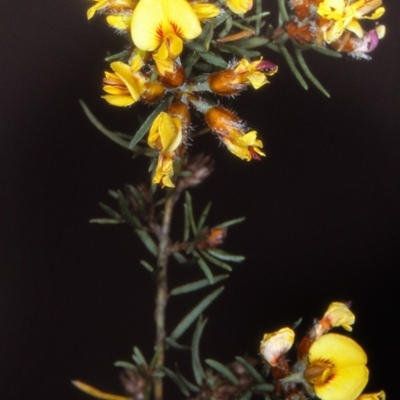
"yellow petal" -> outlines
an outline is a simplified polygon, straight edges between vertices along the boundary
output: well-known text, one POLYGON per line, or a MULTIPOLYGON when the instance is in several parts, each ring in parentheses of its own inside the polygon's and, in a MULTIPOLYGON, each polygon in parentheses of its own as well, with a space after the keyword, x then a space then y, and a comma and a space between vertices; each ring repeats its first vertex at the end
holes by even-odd
POLYGON ((232 11, 235 13, 240 15, 245 13, 251 9, 253 5, 253 0, 226 0, 226 4, 230 9, 232 11))
POLYGON ((80 381, 72 381, 72 384, 79 389, 84 392, 96 398, 106 400, 131 400, 131 397, 127 397, 108 393, 103 392, 95 388, 80 381))
POLYGON ((294 340, 295 335, 293 330, 289 328, 283 328, 278 331, 270 334, 265 334, 261 343, 260 352, 266 361, 272 366, 276 366, 279 362, 279 358, 284 354, 292 347, 294 340))
POLYGON ((157 165, 154 177, 152 183, 155 184, 161 184, 162 187, 166 186, 169 187, 175 187, 171 179, 173 175, 173 162, 172 158, 164 154, 160 154, 159 156, 157 165))
POLYGON ((110 65, 113 70, 117 75, 124 83, 129 91, 134 101, 138 101, 142 92, 144 88, 144 78, 139 75, 139 74, 131 72, 130 66, 119 61, 117 61, 110 64, 110 65))
POLYGON ((219 15, 220 13, 220 9, 216 6, 214 4, 206 3, 197 3, 191 5, 198 18, 202 21, 203 20, 213 18, 219 15))
POLYGON ((382 391, 374 393, 369 393, 363 394, 360 396, 359 396, 357 400, 386 400, 386 395, 384 391, 382 389, 382 391))
POLYGON ((115 106, 124 107, 131 105, 135 103, 131 96, 122 95, 118 96, 110 94, 111 95, 105 95, 101 97, 104 99, 110 104, 115 106))
POLYGON ((94 5, 88 9, 87 14, 87 18, 88 20, 91 19, 98 10, 103 7, 107 4, 109 0, 94 0, 98 3, 94 5))
POLYGON ((131 16, 122 14, 118 14, 120 15, 110 15, 106 17, 106 20, 109 25, 114 28, 120 30, 125 31, 129 30, 131 22, 131 16))
POLYGON ((309 352, 309 357, 310 367, 321 362, 328 363, 332 365, 330 376, 324 379, 323 383, 313 386, 318 397, 322 400, 353 400, 358 397, 368 382, 368 370, 366 366, 367 357, 363 349, 353 340, 345 336, 331 333, 323 336, 314 342, 311 346, 309 352))
POLYGON ((357 20, 355 19, 353 19, 347 26, 346 28, 351 32, 353 32, 357 37, 361 38, 364 36, 364 32, 361 26, 357 20))
POLYGON ((132 18, 131 33, 133 42, 140 50, 153 51, 163 42, 163 37, 166 33, 173 32, 183 39, 190 40, 200 35, 201 31, 201 26, 198 18, 189 4, 186 0, 140 0, 133 13, 132 18))

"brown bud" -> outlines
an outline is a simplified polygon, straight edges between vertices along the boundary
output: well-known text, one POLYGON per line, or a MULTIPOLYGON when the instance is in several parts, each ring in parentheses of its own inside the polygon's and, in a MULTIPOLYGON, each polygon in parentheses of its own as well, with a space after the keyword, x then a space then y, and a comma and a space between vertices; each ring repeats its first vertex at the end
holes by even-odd
POLYGON ((170 89, 176 88, 180 86, 185 82, 186 78, 186 74, 184 68, 180 65, 176 63, 175 62, 173 71, 171 72, 166 71, 164 75, 161 76, 161 81, 165 88, 170 89))

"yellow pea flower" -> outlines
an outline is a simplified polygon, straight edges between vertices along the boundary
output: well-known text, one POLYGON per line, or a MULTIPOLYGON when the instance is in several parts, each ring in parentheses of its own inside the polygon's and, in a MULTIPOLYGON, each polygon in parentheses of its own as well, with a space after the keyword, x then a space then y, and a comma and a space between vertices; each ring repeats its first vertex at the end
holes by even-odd
POLYGON ((131 25, 131 34, 134 44, 141 50, 153 52, 158 50, 153 56, 161 74, 166 71, 172 72, 173 68, 173 62, 183 50, 183 40, 191 40, 199 36, 202 30, 199 19, 190 4, 185 0, 140 0, 133 13, 131 25))
POLYGON ((237 116, 228 110, 222 107, 216 106, 208 109, 205 113, 205 118, 206 122, 210 127, 218 136, 227 147, 229 151, 238 157, 249 162, 252 159, 260 159, 260 156, 266 156, 261 150, 263 146, 261 140, 257 139, 257 131, 251 131, 245 134, 243 131, 243 123, 237 116))
POLYGON ((253 0, 226 0, 226 4, 231 11, 237 14, 241 15, 247 12, 252 8, 253 4, 253 0))
POLYGON ((363 349, 353 340, 346 336, 330 333, 321 337, 312 344, 309 351, 309 364, 304 372, 304 377, 314 390, 317 397, 323 400, 356 400, 368 382, 368 378, 369 372, 366 366, 367 361, 367 357, 363 349))
POLYGON ((108 94, 101 97, 113 105, 123 107, 131 105, 138 101, 145 87, 145 78, 136 70, 132 70, 130 66, 122 62, 118 61, 110 64, 111 67, 114 73, 105 71, 105 77, 103 80, 103 90, 108 94))
POLYGON ((90 19, 94 16, 96 12, 103 12, 109 14, 131 14, 138 0, 94 0, 96 4, 89 8, 87 12, 87 18, 90 19))
POLYGON ((382 391, 374 393, 369 393, 363 394, 356 399, 358 400, 386 400, 386 395, 384 391, 382 389, 382 391))
POLYGON ((293 330, 287 327, 280 330, 270 334, 265 334, 261 343, 260 348, 260 353, 269 364, 274 367, 278 365, 281 357, 292 347, 294 340, 295 335, 293 330))
POLYGON ((148 143, 150 147, 160 152, 155 173, 153 180, 153 184, 158 184, 159 182, 163 188, 165 186, 170 187, 175 187, 171 179, 173 175, 173 162, 176 156, 176 152, 178 148, 182 143, 183 138, 182 129, 182 120, 178 117, 173 117, 166 112, 161 112, 156 118, 151 126, 148 139, 148 143))
POLYGON ((213 4, 209 3, 193 3, 195 4, 191 4, 191 6, 199 19, 201 21, 208 19, 213 18, 219 15, 221 11, 220 8, 213 4))
POLYGON ((338 40, 345 30, 352 32, 360 38, 365 34, 358 20, 361 19, 376 19, 383 15, 385 11, 384 7, 380 7, 382 0, 358 0, 354 1, 346 0, 323 0, 318 6, 317 13, 322 17, 330 21, 322 27, 324 40, 328 43, 338 40), (365 16, 373 10, 376 10, 369 16, 365 16))

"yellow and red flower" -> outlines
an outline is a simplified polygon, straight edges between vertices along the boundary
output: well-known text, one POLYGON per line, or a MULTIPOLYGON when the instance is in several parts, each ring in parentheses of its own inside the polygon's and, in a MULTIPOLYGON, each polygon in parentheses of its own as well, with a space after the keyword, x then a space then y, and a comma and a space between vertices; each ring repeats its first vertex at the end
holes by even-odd
POLYGON ((133 42, 139 49, 146 51, 154 52, 153 57, 161 76, 167 71, 173 71, 173 62, 179 56, 183 49, 183 40, 191 40, 199 36, 202 30, 199 19, 190 4, 185 0, 140 0, 132 15, 131 34, 133 42))
POLYGON ((337 334, 330 333, 322 336, 311 345, 309 352, 309 363, 304 373, 304 377, 320 400, 355 400, 362 392, 368 381, 369 372, 366 366, 367 361, 367 357, 363 349, 353 340, 348 337, 337 334))
POLYGON ((244 132, 244 125, 240 118, 228 110, 222 107, 216 106, 214 107, 210 107, 205 113, 205 119, 210 128, 216 133, 221 140, 227 147, 230 152, 242 159, 248 161, 252 159, 260 159, 260 156, 265 156, 261 149, 263 146, 261 140, 257 139, 257 131, 244 132))

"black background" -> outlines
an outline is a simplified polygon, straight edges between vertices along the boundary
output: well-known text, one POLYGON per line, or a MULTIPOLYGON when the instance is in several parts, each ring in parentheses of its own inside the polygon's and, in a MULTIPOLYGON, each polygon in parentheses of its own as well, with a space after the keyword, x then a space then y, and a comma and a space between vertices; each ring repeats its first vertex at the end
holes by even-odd
MULTIPOLYGON (((98 17, 88 23, 85 14, 90 2, 74 0, 38 1, 1 4, 0 44, 2 61, 1 135, 0 348, 0 398, 82 399, 87 398, 71 386, 70 379, 80 379, 106 390, 122 393, 113 361, 120 359, 129 360, 132 345, 138 345, 147 354, 151 354, 153 287, 146 271, 136 263, 140 256, 149 259, 127 227, 88 225, 89 218, 103 216, 97 201, 112 203, 106 191, 143 180, 146 163, 132 160, 128 152, 109 142, 89 124, 77 102, 81 97, 111 129, 133 132, 137 112, 148 112, 145 108, 119 109, 108 106, 100 97, 105 53, 118 51, 123 43, 98 17)), ((352 335, 368 352, 371 376, 369 391, 385 389, 391 398, 396 395, 394 378, 398 340, 398 299, 400 166, 399 97, 400 37, 396 22, 400 7, 396 0, 386 1, 387 12, 381 21, 387 25, 387 36, 373 54, 373 61, 338 60, 307 53, 308 64, 333 96, 325 99, 315 88, 303 92, 280 57, 272 53, 267 56, 281 68, 268 87, 242 95, 234 107, 262 137, 269 157, 262 161, 247 163, 233 157, 212 136, 193 143, 190 152, 207 151, 216 155, 216 171, 203 187, 192 191, 198 213, 213 195, 212 224, 246 214, 247 222, 230 230, 226 244, 227 250, 247 255, 247 262, 235 268, 223 294, 206 313, 210 318, 203 340, 203 355, 227 362, 244 353, 256 355, 262 334, 290 324, 302 315, 305 319, 300 332, 334 300, 352 300, 357 319, 352 335)), ((174 299, 170 304, 170 329, 198 298, 174 299)))

